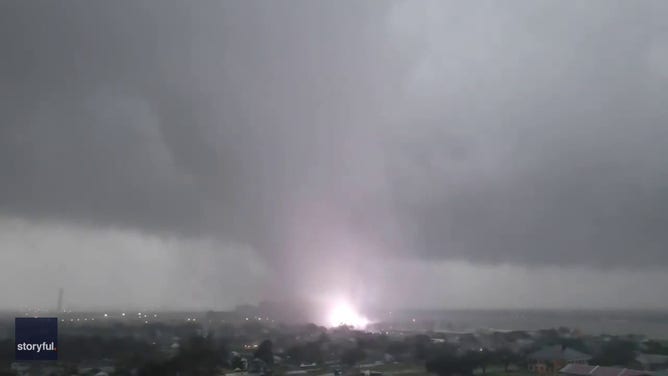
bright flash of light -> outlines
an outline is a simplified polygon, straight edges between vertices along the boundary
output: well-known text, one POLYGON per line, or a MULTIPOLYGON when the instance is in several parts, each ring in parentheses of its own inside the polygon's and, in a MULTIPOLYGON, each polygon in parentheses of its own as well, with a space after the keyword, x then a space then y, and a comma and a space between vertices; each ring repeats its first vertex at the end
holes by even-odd
POLYGON ((351 326, 357 329, 364 329, 370 322, 367 318, 358 313, 356 309, 349 304, 344 302, 340 302, 333 306, 329 313, 328 320, 329 326, 334 327, 344 325, 351 326))

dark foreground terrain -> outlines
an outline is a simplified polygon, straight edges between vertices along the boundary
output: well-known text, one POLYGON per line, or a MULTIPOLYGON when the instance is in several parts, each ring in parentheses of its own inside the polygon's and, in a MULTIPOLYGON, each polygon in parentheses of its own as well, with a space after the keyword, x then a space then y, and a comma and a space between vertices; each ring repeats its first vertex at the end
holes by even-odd
MULTIPOLYGON (((531 355, 542 349, 558 346, 590 355, 589 363, 604 366, 615 366, 639 369, 661 369, 660 356, 668 354, 668 344, 645 335, 615 335, 587 332, 563 326, 539 329, 529 326, 524 330, 497 330, 468 328, 492 312, 475 314, 453 313, 439 320, 444 312, 407 312, 391 321, 379 322, 361 331, 349 327, 327 328, 311 324, 284 324, 268 316, 221 312, 70 312, 59 315, 59 361, 43 363, 20 363, 14 361, 13 318, 20 313, 6 313, 0 322, 0 368, 5 375, 218 375, 235 373, 252 374, 293 374, 326 375, 367 373, 412 375, 429 373, 442 375, 467 374, 525 374, 534 360, 531 355)), ((495 315, 496 320, 535 320, 546 313, 505 313, 495 315)), ((567 319, 593 320, 592 313, 571 313, 567 319)), ((647 315, 650 325, 664 325, 660 315, 647 315)), ((608 318, 623 323, 631 317, 621 313, 608 318)), ((23 312, 22 317, 40 314, 23 312)))

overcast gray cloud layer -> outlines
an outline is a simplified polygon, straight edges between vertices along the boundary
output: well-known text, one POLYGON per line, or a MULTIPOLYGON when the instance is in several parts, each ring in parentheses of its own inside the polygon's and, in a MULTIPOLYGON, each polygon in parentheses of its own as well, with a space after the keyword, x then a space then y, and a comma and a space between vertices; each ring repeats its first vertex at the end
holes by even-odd
POLYGON ((212 237, 222 241, 249 245, 265 256, 278 275, 308 270, 308 262, 328 257, 389 254, 421 259, 462 260, 476 263, 602 267, 642 267, 668 264, 668 106, 668 4, 661 1, 605 1, 576 2, 295 2, 73 2, 3 1, 0 11, 0 215, 94 227, 115 227, 187 238, 212 237))

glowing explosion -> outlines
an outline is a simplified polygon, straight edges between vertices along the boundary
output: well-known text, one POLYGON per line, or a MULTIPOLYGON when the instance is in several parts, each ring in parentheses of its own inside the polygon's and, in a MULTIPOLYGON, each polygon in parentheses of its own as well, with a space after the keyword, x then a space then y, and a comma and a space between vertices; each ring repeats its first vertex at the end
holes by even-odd
POLYGON ((351 326, 357 329, 364 329, 370 322, 367 318, 358 313, 350 304, 343 302, 339 302, 329 311, 328 322, 329 326, 334 327, 344 325, 351 326))

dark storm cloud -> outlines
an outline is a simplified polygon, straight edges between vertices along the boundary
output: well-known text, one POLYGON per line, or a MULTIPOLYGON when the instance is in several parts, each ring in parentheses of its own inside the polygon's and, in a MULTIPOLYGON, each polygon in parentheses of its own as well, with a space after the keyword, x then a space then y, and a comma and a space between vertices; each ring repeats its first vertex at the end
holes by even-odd
POLYGON ((458 259, 489 263, 643 266, 668 263, 668 168, 665 162, 667 143, 668 35, 662 25, 668 9, 660 2, 515 3, 511 6, 435 2, 377 3, 303 2, 286 4, 251 2, 155 2, 3 2, 0 14, 0 116, 0 210, 6 215, 177 233, 185 236, 214 235, 235 242, 247 242, 269 256, 320 252, 293 239, 315 223, 330 234, 315 239, 322 242, 340 234, 372 243, 383 251, 423 258, 458 259))

